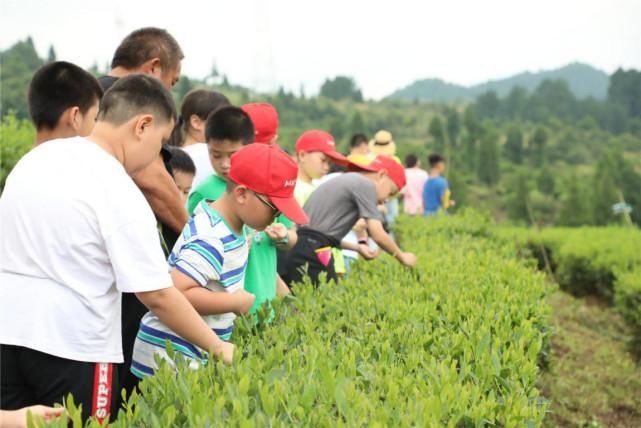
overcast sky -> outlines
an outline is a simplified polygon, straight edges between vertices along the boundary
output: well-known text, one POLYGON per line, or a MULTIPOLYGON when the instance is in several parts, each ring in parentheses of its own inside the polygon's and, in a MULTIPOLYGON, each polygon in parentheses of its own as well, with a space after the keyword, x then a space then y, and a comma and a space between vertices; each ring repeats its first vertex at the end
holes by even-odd
POLYGON ((55 46, 58 58, 74 62, 85 67, 107 63, 121 39, 132 30, 144 26, 165 27, 176 37, 186 54, 182 69, 186 75, 201 78, 208 74, 214 62, 230 81, 262 90, 272 90, 280 85, 297 92, 303 84, 307 94, 316 93, 324 78, 340 74, 353 76, 367 98, 379 98, 420 78, 437 77, 451 82, 468 85, 503 77, 519 72, 555 68, 573 61, 587 62, 611 74, 618 67, 641 69, 641 0, 467 0, 409 0, 365 1, 333 0, 310 1, 280 0, 189 1, 88 0, 0 0, 0 49, 5 49, 17 41, 31 35, 41 56, 46 56, 50 43, 55 46))

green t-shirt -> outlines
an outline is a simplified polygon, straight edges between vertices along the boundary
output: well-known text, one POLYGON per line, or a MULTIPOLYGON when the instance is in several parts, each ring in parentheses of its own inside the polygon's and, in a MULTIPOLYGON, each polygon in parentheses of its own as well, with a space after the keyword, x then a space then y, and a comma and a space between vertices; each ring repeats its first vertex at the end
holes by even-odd
MULTIPOLYGON (((277 251, 275 243, 269 238, 265 232, 253 232, 249 227, 245 226, 247 235, 252 237, 245 276, 244 285, 245 290, 255 295, 256 299, 249 313, 255 313, 264 302, 270 301, 276 297, 277 251)), ((216 175, 212 175, 201 183, 189 197, 188 204, 188 210, 191 215, 198 204, 202 199, 217 200, 224 192, 228 183, 216 175)), ((276 220, 283 224, 289 229, 294 223, 281 214, 276 220)))
POLYGON ((226 191, 227 182, 219 176, 213 174, 196 187, 196 189, 189 195, 187 207, 189 215, 192 215, 198 205, 203 199, 208 200, 216 200, 226 191))

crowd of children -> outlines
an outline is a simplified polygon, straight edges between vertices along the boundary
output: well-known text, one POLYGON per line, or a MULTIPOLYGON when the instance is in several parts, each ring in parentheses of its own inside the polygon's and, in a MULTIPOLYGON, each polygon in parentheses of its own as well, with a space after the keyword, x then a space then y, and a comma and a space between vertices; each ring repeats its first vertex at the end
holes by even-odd
POLYGON ((32 77, 28 97, 31 116, 37 131, 33 149, 21 159, 10 174, 0 200, 0 426, 24 417, 24 407, 45 417, 60 415, 49 407, 71 393, 82 406, 84 417, 113 418, 120 403, 121 387, 131 393, 141 379, 154 373, 157 355, 164 357, 166 341, 196 369, 211 355, 231 363, 235 349, 231 341, 235 316, 255 313, 266 302, 291 292, 307 275, 316 286, 322 279, 338 281, 355 258, 374 260, 382 249, 408 268, 417 264, 416 256, 400 249, 388 230, 398 208, 396 194, 402 194, 408 214, 431 214, 452 204, 443 174, 445 163, 439 155, 430 157, 430 179, 414 157, 407 157, 407 171, 396 156, 391 133, 382 130, 370 141, 363 133, 353 136, 348 157, 338 152, 333 136, 323 130, 307 130, 296 140, 295 160, 278 146, 278 113, 271 104, 257 102, 236 107, 222 93, 198 88, 185 96, 178 114, 169 90, 178 81, 183 53, 175 39, 163 29, 144 28, 129 34, 115 51, 109 75, 97 78, 71 63, 59 61, 45 65, 32 77))

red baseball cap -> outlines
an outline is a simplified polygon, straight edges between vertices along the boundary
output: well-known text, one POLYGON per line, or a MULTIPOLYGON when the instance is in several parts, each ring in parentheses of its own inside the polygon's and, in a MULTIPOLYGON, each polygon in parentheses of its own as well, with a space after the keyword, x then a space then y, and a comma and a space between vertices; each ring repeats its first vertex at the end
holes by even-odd
POLYGON ((367 165, 364 165, 353 163, 348 164, 348 170, 355 171, 375 172, 384 171, 396 185, 399 191, 406 185, 406 178, 405 171, 402 165, 390 157, 383 155, 379 155, 367 165))
POLYGON ((254 126, 255 132, 255 137, 254 142, 259 143, 271 143, 271 142, 277 134, 279 123, 278 113, 272 105, 268 103, 250 103, 242 106, 241 108, 250 118, 254 126))
POLYGON ((296 152, 322 152, 334 162, 340 165, 347 165, 348 161, 346 157, 340 153, 336 151, 336 144, 333 136, 327 132, 320 130, 310 130, 303 133, 298 139, 295 146, 296 152))
POLYGON ((289 219, 298 224, 307 224, 309 219, 294 197, 294 193, 298 172, 298 168, 295 162, 277 144, 267 144, 254 143, 245 146, 232 155, 229 175, 229 179, 238 184, 243 185, 255 192, 265 196, 289 219))

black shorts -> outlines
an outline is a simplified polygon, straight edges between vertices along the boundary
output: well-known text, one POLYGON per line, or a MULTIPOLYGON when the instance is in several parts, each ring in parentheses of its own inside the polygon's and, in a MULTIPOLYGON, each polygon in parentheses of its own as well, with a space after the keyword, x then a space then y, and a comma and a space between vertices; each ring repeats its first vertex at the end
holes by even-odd
POLYGON ((101 421, 116 417, 120 397, 116 372, 115 368, 116 364, 83 362, 65 359, 20 346, 0 345, 0 408, 4 410, 16 410, 24 407, 38 404, 52 406, 56 403, 62 404, 69 393, 73 394, 75 405, 82 404, 82 416, 84 421, 90 416, 95 416, 101 421))
POLYGON ((129 397, 134 389, 138 384, 140 380, 134 375, 130 371, 135 340, 138 332, 141 320, 148 310, 139 300, 134 293, 122 293, 122 300, 121 324, 122 332, 122 347, 124 359, 124 364, 119 365, 119 385, 127 391, 127 397, 129 397))
POLYGON ((331 249, 338 246, 339 242, 335 239, 315 230, 304 228, 298 229, 298 239, 296 245, 289 251, 281 255, 280 259, 279 274, 285 283, 290 287, 295 283, 302 282, 306 274, 311 280, 312 284, 318 285, 320 274, 325 272, 327 281, 333 280, 338 281, 331 249))

